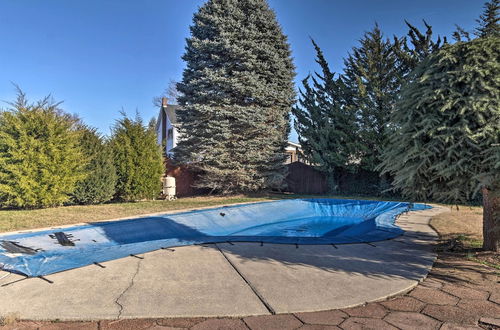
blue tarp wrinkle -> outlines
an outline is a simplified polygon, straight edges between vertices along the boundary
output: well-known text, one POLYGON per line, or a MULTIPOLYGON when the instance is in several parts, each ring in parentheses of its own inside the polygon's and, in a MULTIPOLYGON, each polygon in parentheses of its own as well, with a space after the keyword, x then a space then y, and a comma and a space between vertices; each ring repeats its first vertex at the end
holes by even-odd
POLYGON ((60 229, 5 235, 0 235, 0 268, 7 271, 18 273, 31 277, 41 276, 168 247, 221 242, 248 242, 294 244, 339 244, 380 241, 401 235, 403 231, 394 224, 396 216, 409 210, 422 210, 430 207, 425 205, 400 202, 388 202, 360 200, 314 199, 293 199, 240 205, 117 221, 92 223, 60 229))

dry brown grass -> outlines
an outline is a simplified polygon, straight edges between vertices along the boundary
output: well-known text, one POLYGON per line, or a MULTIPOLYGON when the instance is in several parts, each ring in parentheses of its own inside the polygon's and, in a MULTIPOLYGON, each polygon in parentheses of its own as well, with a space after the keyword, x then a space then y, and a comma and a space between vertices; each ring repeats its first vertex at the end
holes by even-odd
POLYGON ((4 316, 0 316, 0 327, 6 326, 13 325, 18 321, 19 321, 20 317, 19 313, 10 313, 4 316))
POLYGON ((5 232, 48 227, 53 227, 72 224, 138 216, 153 213, 169 212, 170 211, 196 208, 230 204, 261 201, 275 199, 277 197, 269 196, 248 196, 241 195, 226 197, 208 196, 177 199, 174 201, 165 201, 161 200, 130 203, 117 203, 97 205, 73 206, 33 210, 0 210, 0 232, 5 232))
POLYGON ((455 206, 450 208, 450 212, 442 213, 432 219, 431 224, 438 232, 443 240, 458 239, 464 241, 465 246, 472 248, 481 246, 483 237, 482 236, 482 217, 483 213, 481 207, 477 207, 459 206, 458 211, 455 206))
POLYGON ((441 243, 438 249, 439 251, 452 254, 499 269, 500 269, 500 254, 493 252, 480 250, 483 242, 482 227, 483 220, 482 219, 483 213, 481 207, 474 207, 460 206, 458 210, 454 207, 450 207, 450 211, 439 215, 435 217, 431 220, 431 224, 439 234, 441 239, 441 243))

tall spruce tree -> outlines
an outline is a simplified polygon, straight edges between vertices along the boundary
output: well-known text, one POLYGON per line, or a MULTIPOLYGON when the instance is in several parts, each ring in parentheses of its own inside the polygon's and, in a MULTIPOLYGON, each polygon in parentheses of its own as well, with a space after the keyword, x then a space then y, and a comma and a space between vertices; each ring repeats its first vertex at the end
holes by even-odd
MULTIPOLYGON (((360 143, 360 164, 363 169, 374 171, 376 166, 380 163, 380 156, 387 144, 388 138, 393 132, 390 118, 401 83, 401 76, 397 66, 397 58, 392 43, 384 37, 379 27, 375 25, 374 29, 365 33, 358 47, 354 47, 345 62, 344 74, 343 78, 349 91, 348 98, 348 104, 356 115, 358 126, 357 130, 360 143)), ((384 177, 381 181, 381 185, 385 186, 384 177)))
POLYGON ((184 108, 177 113, 180 123, 180 137, 174 156, 176 161, 188 164, 201 172, 197 186, 210 189, 216 192, 225 193, 281 187, 286 171, 284 164, 286 158, 285 149, 290 127, 290 113, 295 97, 293 80, 295 75, 289 46, 273 12, 265 0, 208 0, 194 16, 184 56, 187 66, 183 74, 183 80, 177 85, 181 95, 178 101, 184 108))
POLYGON ((500 0, 492 0, 484 4, 484 11, 476 21, 479 25, 475 30, 475 35, 479 37, 499 37, 500 35, 499 15, 500 5, 500 0))
POLYGON ((484 249, 500 251, 500 88, 500 37, 488 37, 446 46, 438 52, 430 56, 412 73, 410 82, 402 91, 400 100, 392 117, 399 128, 398 132, 391 137, 390 146, 386 149, 382 166, 384 172, 394 175, 394 185, 406 195, 418 199, 432 198, 447 202, 464 202, 470 200, 475 190, 481 188, 483 192, 484 208, 484 249))
POLYGON ((341 78, 331 71, 322 51, 313 39, 312 43, 316 51, 316 60, 322 71, 303 80, 303 88, 300 92, 299 104, 291 110, 295 117, 294 125, 298 135, 305 157, 319 169, 325 173, 327 177, 330 191, 337 192, 338 184, 336 176, 338 169, 353 171, 353 160, 359 156, 357 142, 355 113, 346 106, 345 87, 341 78))

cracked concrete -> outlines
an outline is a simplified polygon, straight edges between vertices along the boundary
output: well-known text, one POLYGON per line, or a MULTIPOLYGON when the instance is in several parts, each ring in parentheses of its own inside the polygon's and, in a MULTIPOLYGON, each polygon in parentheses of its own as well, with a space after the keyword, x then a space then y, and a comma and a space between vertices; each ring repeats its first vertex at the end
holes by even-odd
POLYGON ((119 302, 120 300, 127 291, 131 289, 134 284, 134 281, 136 277, 139 272, 141 264, 142 259, 143 261, 144 255, 142 255, 137 262, 137 266, 136 270, 131 279, 130 282, 129 286, 122 292, 120 294, 115 301, 115 305, 116 303, 119 307, 119 311, 117 317, 117 319, 120 319, 121 316, 123 311, 124 306, 119 302))
POLYGON ((428 224, 431 217, 443 209, 437 209, 414 212, 399 217, 398 224, 408 232, 395 240, 377 242, 373 246, 365 244, 354 244, 331 246, 296 246, 253 243, 218 244, 226 255, 228 261, 215 246, 191 246, 153 252, 144 254, 144 261, 129 257, 104 263, 105 269, 94 265, 47 276, 54 284, 37 279, 24 280, 21 276, 13 275, 3 278, 4 273, 0 271, 0 315, 19 314, 22 319, 41 320, 81 320, 180 317, 241 316, 270 314, 251 286, 278 313, 325 310, 335 308, 344 308, 382 299, 411 289, 425 277, 436 257, 429 244, 437 237, 428 224), (228 260, 236 267, 236 272, 228 260))
POLYGON ((106 264, 104 269, 94 265, 87 266, 79 269, 47 276, 54 284, 35 278, 29 279, 14 274, 0 281, 0 315, 14 314, 18 313, 21 317, 31 319, 56 319, 75 320, 84 319, 91 315, 96 318, 116 318, 119 312, 119 307, 114 302, 129 284, 130 276, 136 271, 136 262, 131 262, 132 258, 124 258, 106 264), (20 281, 6 286, 2 286, 16 281, 20 281))

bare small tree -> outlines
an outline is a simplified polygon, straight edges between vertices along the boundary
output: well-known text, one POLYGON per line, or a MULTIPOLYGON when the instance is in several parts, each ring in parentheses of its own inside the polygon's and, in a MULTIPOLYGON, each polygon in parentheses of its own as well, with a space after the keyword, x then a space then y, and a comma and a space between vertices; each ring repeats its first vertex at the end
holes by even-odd
POLYGON ((177 81, 173 79, 170 79, 167 87, 161 95, 153 98, 153 102, 154 106, 158 107, 161 106, 161 101, 162 97, 166 97, 169 101, 169 103, 176 104, 178 99, 181 95, 177 88, 177 81))

